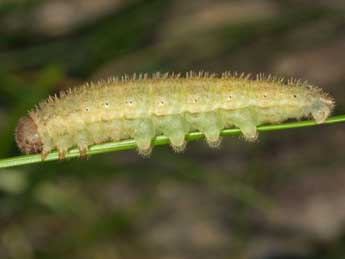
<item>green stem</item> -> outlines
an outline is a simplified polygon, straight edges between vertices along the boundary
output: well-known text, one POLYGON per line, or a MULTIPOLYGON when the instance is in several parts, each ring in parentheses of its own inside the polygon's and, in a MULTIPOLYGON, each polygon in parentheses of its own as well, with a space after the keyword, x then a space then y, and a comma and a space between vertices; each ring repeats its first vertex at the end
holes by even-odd
MULTIPOLYGON (((117 142, 111 142, 102 144, 94 145, 90 147, 87 154, 90 155, 105 153, 115 151, 127 150, 136 148, 136 144, 134 140, 130 139, 132 140, 128 140, 117 142)), ((25 155, 2 159, 0 159, 0 168, 5 168, 17 166, 37 163, 42 162, 40 154, 33 155, 25 155)), ((311 121, 304 121, 292 122, 275 125, 266 125, 257 127, 259 132, 282 130, 295 128, 308 127, 317 125, 315 122, 310 120, 311 121)), ((336 123, 345 122, 345 115, 340 115, 331 117, 324 122, 324 124, 331 124, 336 123)), ((203 134, 199 132, 190 132, 186 137, 187 142, 198 140, 204 138, 203 134)), ((170 142, 166 136, 157 136, 153 141, 153 145, 155 146, 168 144, 170 142)), ((220 132, 222 136, 238 135, 242 132, 237 128, 232 128, 230 129, 225 129, 220 132)), ((79 153, 78 149, 71 149, 65 157, 68 158, 79 157, 79 153)), ((44 162, 58 160, 58 152, 53 152, 49 154, 44 162)))

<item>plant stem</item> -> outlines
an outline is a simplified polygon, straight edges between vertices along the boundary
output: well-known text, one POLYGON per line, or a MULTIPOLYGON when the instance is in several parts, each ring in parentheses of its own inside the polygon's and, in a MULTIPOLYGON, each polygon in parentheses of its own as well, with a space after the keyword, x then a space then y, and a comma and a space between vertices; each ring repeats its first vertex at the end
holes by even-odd
MULTIPOLYGON (((58 152, 51 152, 47 157, 45 161, 41 161, 41 154, 29 155, 25 155, 13 157, 2 159, 0 159, 0 168, 5 168, 17 166, 51 161, 58 160, 58 152)), ((91 146, 86 154, 91 155, 105 153, 115 151, 127 150, 136 148, 136 142, 131 139, 117 142, 112 142, 101 144, 91 146)), ((314 126, 318 125, 314 121, 308 120, 310 121, 304 121, 292 122, 275 125, 267 125, 256 127, 259 132, 282 130, 314 126)), ((334 116, 327 119, 323 124, 329 124, 345 122, 345 115, 340 115, 338 116, 334 116)), ((204 138, 204 134, 197 132, 191 132, 186 136, 186 140, 189 142, 197 140, 204 138)), ((164 145, 169 144, 169 139, 165 136, 157 136, 153 141, 153 146, 164 145)), ((242 132, 237 128, 232 128, 230 129, 225 129, 220 132, 222 136, 238 135, 242 132)), ((79 153, 78 149, 72 149, 66 154, 66 158, 70 158, 79 157, 79 153)))

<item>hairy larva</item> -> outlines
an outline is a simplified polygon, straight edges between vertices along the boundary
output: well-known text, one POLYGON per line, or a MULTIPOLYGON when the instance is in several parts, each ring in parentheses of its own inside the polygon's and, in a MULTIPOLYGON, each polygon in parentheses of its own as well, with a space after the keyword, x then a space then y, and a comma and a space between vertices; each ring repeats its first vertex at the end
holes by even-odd
POLYGON ((59 153, 59 158, 63 159, 67 150, 74 146, 79 148, 81 156, 85 156, 89 145, 110 141, 115 141, 132 138, 136 140, 139 153, 146 155, 151 152, 153 138, 160 134, 166 135, 170 140, 171 145, 175 151, 182 151, 186 145, 185 136, 188 132, 196 130, 203 132, 209 145, 213 147, 220 144, 220 130, 227 127, 239 127, 245 139, 252 141, 257 138, 256 126, 266 123, 278 123, 290 118, 312 117, 317 123, 323 123, 335 107, 333 99, 319 88, 312 87, 306 83, 291 80, 286 83, 282 80, 260 77, 251 80, 248 76, 235 76, 225 72, 220 76, 201 73, 197 74, 187 73, 184 78, 177 75, 160 75, 116 78, 87 85, 60 93, 59 97, 54 96, 43 102, 26 116, 20 119, 16 131, 16 141, 20 149, 25 153, 41 153, 43 160, 50 151, 57 149, 59 153))

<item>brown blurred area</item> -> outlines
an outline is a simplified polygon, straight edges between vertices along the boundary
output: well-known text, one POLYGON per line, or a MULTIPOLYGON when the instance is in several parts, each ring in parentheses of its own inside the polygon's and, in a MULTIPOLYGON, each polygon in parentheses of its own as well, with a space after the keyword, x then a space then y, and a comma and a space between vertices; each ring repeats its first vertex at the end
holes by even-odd
MULTIPOLYGON (((345 258, 345 132, 343 124, 260 134, 257 144, 247 143, 240 138, 226 137, 220 149, 212 150, 202 141, 190 144, 184 154, 175 154, 167 147, 156 148, 150 159, 144 159, 132 152, 125 151, 96 156, 86 161, 74 160, 0 170, 0 258, 109 258, 199 258, 252 258, 256 259, 291 258, 345 258)), ((18 118, 42 99, 62 89, 76 86, 86 81, 124 74, 200 70, 214 72, 229 70, 254 74, 262 73, 305 80, 324 89, 334 95, 337 105, 334 114, 343 114, 345 110, 345 2, 341 0, 190 0, 1 0, 0 5, 0 152, 2 158, 18 154, 13 139, 13 131, 18 118)))

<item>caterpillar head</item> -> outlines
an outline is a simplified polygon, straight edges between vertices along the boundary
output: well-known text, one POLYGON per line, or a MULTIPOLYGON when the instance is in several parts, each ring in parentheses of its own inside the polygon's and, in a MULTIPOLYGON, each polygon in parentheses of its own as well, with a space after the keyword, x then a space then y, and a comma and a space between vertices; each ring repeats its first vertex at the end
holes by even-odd
POLYGON ((20 119, 17 125, 16 131, 15 132, 15 136, 16 142, 20 150, 24 153, 29 154, 38 153, 42 151, 43 144, 40 137, 38 133, 37 126, 33 120, 30 116, 25 116, 20 119))

